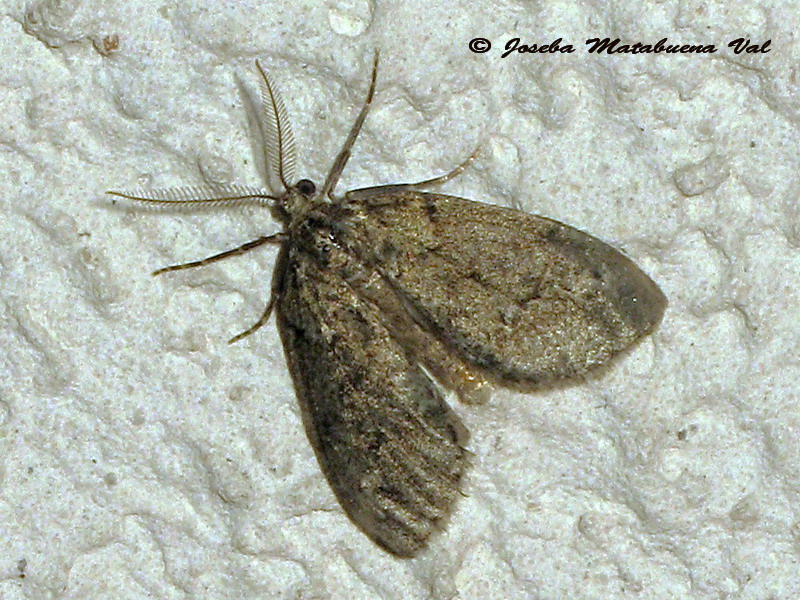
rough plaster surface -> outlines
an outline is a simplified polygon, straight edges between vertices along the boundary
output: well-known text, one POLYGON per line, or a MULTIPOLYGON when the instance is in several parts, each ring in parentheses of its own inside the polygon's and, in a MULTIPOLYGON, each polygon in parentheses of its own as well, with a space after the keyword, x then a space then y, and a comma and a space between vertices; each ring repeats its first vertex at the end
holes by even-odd
POLYGON ((0 599, 500 598, 796 598, 800 596, 800 429, 798 344, 800 47, 798 10, 778 1, 731 5, 698 1, 493 3, 301 2, 290 7, 266 2, 29 2, 4 1, 0 25, 0 187, 0 599), (533 396, 498 390, 486 407, 456 407, 472 433, 473 468, 448 531, 416 560, 400 561, 380 551, 347 520, 324 481, 305 438, 274 324, 234 347, 225 341, 257 318, 264 304, 274 253, 271 249, 200 270, 153 279, 151 269, 207 255, 276 229, 264 210, 166 215, 110 205, 104 189, 227 181, 259 183, 246 107, 255 89, 254 57, 260 56, 282 90, 295 126, 302 173, 320 181, 364 97, 372 47, 383 50, 377 100, 340 188, 426 178, 456 165, 483 138, 485 147, 476 166, 446 187, 449 193, 515 206, 572 223, 624 249, 662 286, 671 303, 660 331, 602 375, 573 387, 533 396), (583 39, 606 35, 630 40, 717 43, 720 53, 700 56, 595 56, 583 51, 583 39), (577 42, 574 55, 510 56, 470 54, 466 42, 479 34, 500 45, 513 36, 540 43, 559 37, 577 42), (733 56, 725 43, 741 35, 772 43, 770 54, 733 56))

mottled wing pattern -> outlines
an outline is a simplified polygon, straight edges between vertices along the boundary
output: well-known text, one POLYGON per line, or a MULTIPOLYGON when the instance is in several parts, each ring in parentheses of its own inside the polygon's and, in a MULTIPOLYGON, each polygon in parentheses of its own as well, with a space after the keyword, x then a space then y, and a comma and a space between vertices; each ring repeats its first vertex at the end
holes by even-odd
POLYGON ((514 210, 444 195, 406 191, 388 195, 376 189, 351 192, 347 198, 361 216, 350 220, 349 244, 391 284, 417 320, 469 363, 506 382, 538 383, 579 375, 602 364, 652 330, 660 321, 667 301, 654 282, 624 255, 598 239, 559 222, 514 210))
POLYGON ((422 548, 433 531, 441 527, 460 491, 460 479, 468 463, 464 448, 467 432, 446 404, 439 389, 401 346, 391 338, 374 306, 358 296, 336 269, 296 247, 283 249, 288 253, 277 311, 279 329, 308 434, 322 468, 339 501, 354 522, 379 545, 400 556, 411 556, 422 548))

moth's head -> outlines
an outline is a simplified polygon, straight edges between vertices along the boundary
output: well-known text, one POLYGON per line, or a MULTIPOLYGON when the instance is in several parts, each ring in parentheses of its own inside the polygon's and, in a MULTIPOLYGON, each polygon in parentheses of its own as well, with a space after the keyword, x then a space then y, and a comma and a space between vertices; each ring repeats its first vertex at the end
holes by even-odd
POLYGON ((300 215, 304 213, 314 200, 317 195, 317 189, 315 183, 308 179, 302 179, 288 188, 285 193, 278 198, 273 205, 272 210, 274 218, 286 226, 300 215))

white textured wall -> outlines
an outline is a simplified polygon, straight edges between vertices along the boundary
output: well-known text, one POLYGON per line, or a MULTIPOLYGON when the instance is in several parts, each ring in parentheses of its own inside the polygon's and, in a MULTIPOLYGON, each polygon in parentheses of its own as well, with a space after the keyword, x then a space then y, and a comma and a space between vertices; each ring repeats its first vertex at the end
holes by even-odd
POLYGON ((800 596, 800 473, 798 180, 800 100, 800 16, 790 3, 616 2, 461 3, 334 1, 281 4, 130 0, 124 3, 4 1, 0 23, 0 484, 0 599, 513 598, 795 598, 800 596), (661 286, 671 302, 661 329, 603 376, 574 387, 535 396, 498 390, 487 407, 456 407, 472 433, 473 469, 449 529, 416 561, 399 561, 379 550, 343 516, 306 442, 274 323, 235 347, 225 340, 250 324, 262 311, 275 251, 268 249, 201 270, 152 279, 152 268, 208 255, 276 229, 265 210, 166 215, 111 206, 103 190, 232 180, 259 183, 243 103, 257 82, 252 60, 259 55, 282 91, 295 125, 301 172, 320 181, 364 96, 372 48, 382 50, 378 97, 340 188, 430 177, 458 163, 484 135, 488 140, 475 167, 445 188, 450 193, 519 207, 576 225, 626 250, 661 286), (722 51, 712 56, 594 56, 583 51, 582 39, 606 35, 640 41, 716 42, 722 51), (510 36, 537 43, 561 37, 579 46, 573 55, 471 55, 466 42, 480 34, 501 46, 510 36), (741 35, 772 42, 770 54, 733 56, 724 44, 741 35))

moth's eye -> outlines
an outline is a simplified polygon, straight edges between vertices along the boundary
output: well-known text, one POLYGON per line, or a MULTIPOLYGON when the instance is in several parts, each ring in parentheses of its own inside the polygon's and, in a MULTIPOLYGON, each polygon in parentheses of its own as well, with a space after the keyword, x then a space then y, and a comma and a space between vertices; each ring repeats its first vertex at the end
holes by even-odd
POLYGON ((316 189, 315 184, 311 181, 307 179, 302 179, 295 185, 300 193, 306 196, 309 196, 315 193, 316 189))

